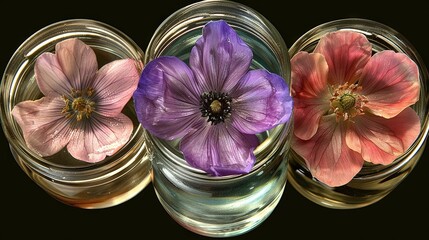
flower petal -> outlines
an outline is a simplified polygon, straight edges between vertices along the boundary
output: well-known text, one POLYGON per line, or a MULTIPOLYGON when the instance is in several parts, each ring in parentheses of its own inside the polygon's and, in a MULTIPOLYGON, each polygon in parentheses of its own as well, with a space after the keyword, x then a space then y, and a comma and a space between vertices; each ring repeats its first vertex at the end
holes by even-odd
POLYGON ((12 110, 12 115, 19 125, 23 133, 24 138, 28 147, 37 153, 41 156, 49 156, 56 153, 66 146, 70 139, 71 131, 68 120, 65 116, 61 114, 62 109, 64 106, 64 102, 61 97, 55 98, 44 97, 35 101, 24 101, 17 104, 12 110))
POLYGON ((95 92, 94 98, 98 99, 97 104, 97 112, 102 115, 107 116, 115 116, 120 113, 125 105, 130 99, 134 91, 136 90, 140 75, 138 62, 132 59, 124 59, 113 61, 103 66, 98 72, 93 83, 93 87, 95 92))
POLYGON ((242 133, 251 134, 259 133, 270 129, 277 125, 288 121, 292 113, 293 101, 288 87, 284 79, 277 75, 261 69, 250 71, 242 78, 231 92, 230 96, 234 100, 231 106, 233 110, 231 117, 232 125, 242 133))
POLYGON ((196 80, 204 86, 204 91, 229 92, 249 69, 253 54, 251 50, 232 28, 223 20, 213 21, 206 24, 203 29, 203 33, 202 37, 198 39, 190 54, 190 66, 195 74, 196 80))
POLYGON ((91 86, 93 80, 97 70, 98 66, 97 59, 95 53, 89 45, 87 45, 82 41, 76 38, 72 38, 60 42, 56 44, 56 53, 60 66, 73 88, 76 89, 81 90, 91 86))
POLYGON ((318 128, 320 119, 330 108, 329 102, 330 95, 328 89, 328 66, 325 59, 322 54, 314 53, 300 52, 291 58, 291 71, 292 93, 294 100, 294 134, 300 139, 307 140, 315 134, 318 128))
POLYGON ((55 97, 65 95, 69 95, 72 87, 67 77, 64 73, 59 63, 57 58, 55 54, 49 53, 44 53, 36 59, 34 70, 35 72, 35 77, 39 88, 43 95, 49 97, 55 97))
POLYGON ((292 148, 298 154, 303 157, 312 175, 320 181, 332 187, 340 186, 348 183, 361 169, 364 161, 359 153, 356 152, 347 147, 345 139, 345 126, 336 122, 336 118, 335 114, 322 116, 320 123, 319 129, 313 137, 308 140, 302 140, 298 138, 293 138, 292 148))
POLYGON ((202 121, 199 105, 200 97, 198 92, 200 87, 195 83, 192 72, 186 64, 176 57, 160 57, 153 60, 147 64, 142 73, 138 87, 133 96, 137 117, 144 127, 157 137, 170 140, 184 136, 197 121, 202 121))
POLYGON ((255 157, 253 151, 259 143, 256 135, 249 135, 241 133, 232 127, 227 127, 223 124, 212 125, 204 122, 194 131, 183 137, 181 141, 180 148, 184 155, 185 160, 192 166, 203 170, 212 175, 219 176, 248 173, 252 168, 255 161, 255 157))
POLYGON ((372 52, 372 48, 371 44, 363 34, 351 31, 336 31, 327 34, 323 37, 320 40, 314 51, 314 52, 323 54, 329 66, 329 83, 333 85, 335 84, 354 83, 359 76, 363 68, 371 56, 372 52))
POLYGON ((347 146, 348 146, 355 151, 361 153, 364 160, 377 164, 389 164, 408 149, 416 139, 420 132, 420 121, 418 116, 414 110, 410 108, 407 108, 393 118, 387 119, 369 114, 354 118, 354 124, 351 124, 350 128, 346 135, 347 146))
POLYGON ((90 120, 84 128, 77 129, 70 142, 67 146, 68 151, 74 158, 88 162, 97 162, 103 160, 106 156, 110 156, 117 152, 122 147, 126 144, 130 137, 133 130, 133 122, 125 115, 121 113, 115 117, 111 118, 93 114, 90 120))
POLYGON ((365 105, 372 113, 386 118, 390 118, 396 115, 404 109, 415 103, 419 98, 420 87, 419 80, 419 74, 417 65, 406 55, 402 53, 397 53, 387 50, 375 54, 364 68, 362 72, 362 78, 360 83, 363 87, 362 92, 368 99, 368 103, 365 105))

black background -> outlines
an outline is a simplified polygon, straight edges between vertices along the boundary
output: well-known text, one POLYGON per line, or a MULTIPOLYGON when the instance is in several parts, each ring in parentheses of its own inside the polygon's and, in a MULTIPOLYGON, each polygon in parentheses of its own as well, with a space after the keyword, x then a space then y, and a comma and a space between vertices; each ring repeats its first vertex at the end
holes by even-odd
MULTIPOLYGON (((205 238, 184 229, 172 220, 159 203, 154 193, 152 185, 148 185, 141 193, 125 203, 107 209, 87 210, 71 207, 61 203, 49 196, 25 175, 13 159, 2 131, 0 135, 1 151, 0 171, 1 181, 1 220, 0 229, 1 239, 24 239, 24 237, 34 237, 38 239, 132 239, 168 238, 175 239, 201 239, 205 238)), ((391 193, 379 202, 360 209, 346 210, 335 210, 322 207, 304 198, 288 184, 280 202, 269 218, 252 231, 235 238, 244 239, 276 238, 289 239, 399 239, 403 237, 407 239, 429 239, 428 209, 429 201, 429 189, 428 180, 429 160, 428 147, 425 153, 409 176, 391 193)), ((87 18, 102 21, 119 29, 132 38, 144 51, 157 26, 174 11, 194 1, 141 1, 132 3, 120 0, 111 2, 73 1, 59 1, 55 4, 32 0, 30 4, 19 1, 12 1, 1 7, 0 19, 1 27, 1 60, 0 69, 4 70, 10 57, 23 41, 39 29, 58 21, 75 18, 87 18)), ((400 5, 396 5, 395 1, 343 1, 340 5, 322 1, 315 4, 301 0, 280 2, 267 0, 251 1, 239 1, 257 10, 270 20, 283 36, 288 47, 306 31, 322 23, 337 19, 352 17, 367 18, 386 24, 403 34, 416 48, 427 66, 429 63, 429 30, 427 9, 417 2, 409 1, 400 1, 400 5)))

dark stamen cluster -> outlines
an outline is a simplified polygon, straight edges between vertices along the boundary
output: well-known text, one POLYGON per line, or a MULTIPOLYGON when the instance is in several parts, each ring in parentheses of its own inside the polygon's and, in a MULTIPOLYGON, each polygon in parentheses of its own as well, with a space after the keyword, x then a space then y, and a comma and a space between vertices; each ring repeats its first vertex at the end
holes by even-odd
POLYGON ((228 94, 209 91, 211 92, 206 92, 201 95, 200 105, 200 109, 203 117, 208 117, 207 121, 214 125, 225 121, 231 114, 231 97, 228 96, 228 94))

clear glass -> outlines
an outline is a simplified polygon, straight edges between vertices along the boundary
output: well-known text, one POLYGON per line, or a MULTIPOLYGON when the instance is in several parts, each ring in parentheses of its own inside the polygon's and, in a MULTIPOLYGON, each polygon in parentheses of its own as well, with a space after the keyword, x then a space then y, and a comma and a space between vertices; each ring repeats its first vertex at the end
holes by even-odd
POLYGON ((365 35, 372 44, 374 53, 384 50, 392 50, 406 54, 418 65, 421 88, 419 100, 413 107, 419 116, 421 121, 421 132, 412 146, 392 163, 388 165, 377 165, 369 163, 365 163, 361 171, 346 185, 339 187, 330 187, 318 181, 312 177, 303 159, 292 150, 289 153, 290 157, 288 173, 288 180, 297 191, 310 200, 322 206, 337 209, 350 209, 363 207, 374 203, 380 200, 387 195, 410 174, 423 152, 425 147, 429 129, 429 122, 428 105, 429 97, 428 86, 429 82, 428 71, 423 61, 416 50, 408 40, 395 30, 383 24, 371 20, 350 18, 332 21, 315 27, 304 34, 290 47, 289 52, 291 58, 300 51, 312 52, 320 39, 326 33, 339 30, 349 30, 359 32, 365 35))
POLYGON ((121 32, 109 25, 89 19, 72 19, 52 24, 38 31, 28 38, 16 51, 11 58, 5 70, 1 84, 1 120, 3 131, 9 143, 12 154, 19 165, 33 181, 53 197, 66 204, 82 208, 105 208, 119 204, 133 197, 149 184, 151 166, 145 136, 145 131, 140 125, 135 115, 132 101, 128 102, 123 111, 134 123, 134 130, 128 143, 115 154, 97 163, 88 163, 74 159, 65 149, 52 156, 42 158, 30 150, 26 145, 20 128, 11 115, 12 108, 18 103, 25 100, 36 100, 43 96, 38 87, 34 75, 34 63, 38 56, 45 52, 54 52, 55 44, 69 38, 79 38, 94 49, 97 57, 99 67, 114 60, 124 58, 132 58, 143 63, 144 52, 129 38, 121 32))
MULTIPOLYGON (((254 151, 257 161, 250 173, 236 176, 213 177, 200 170, 193 168, 188 165, 179 151, 177 141, 166 141, 150 136, 154 151, 154 157, 152 161, 153 173, 152 183, 159 199, 165 209, 175 221, 192 232, 205 236, 216 237, 228 237, 242 234, 251 230, 265 220, 275 208, 283 193, 287 178, 287 163, 286 154, 289 150, 290 140, 291 123, 278 126, 268 132, 259 135, 261 143, 254 151)), ((290 61, 287 48, 281 36, 271 23, 257 12, 244 5, 230 1, 220 1, 216 0, 195 3, 178 10, 167 18, 158 28, 154 34, 147 48, 146 53, 145 63, 162 55, 174 55, 188 63, 190 52, 196 41, 201 35, 203 26, 209 21, 222 19, 232 26, 253 51, 254 58, 250 68, 263 68, 282 76, 289 85, 290 78, 290 61)))

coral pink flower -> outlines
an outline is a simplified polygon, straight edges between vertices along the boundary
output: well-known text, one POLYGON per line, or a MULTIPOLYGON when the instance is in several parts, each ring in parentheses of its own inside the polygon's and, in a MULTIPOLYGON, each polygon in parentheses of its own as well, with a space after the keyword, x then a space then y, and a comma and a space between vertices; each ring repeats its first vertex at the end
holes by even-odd
POLYGON ((420 131, 420 121, 418 115, 410 106, 418 100, 420 88, 418 70, 417 65, 404 54, 388 50, 379 52, 372 56, 372 46, 363 34, 350 31, 339 31, 326 34, 319 42, 313 53, 299 52, 291 59, 292 73, 292 93, 294 100, 294 136, 292 148, 297 153, 302 156, 313 176, 320 181, 330 186, 340 186, 348 183, 361 169, 365 160, 374 164, 389 164, 410 147, 417 137, 420 131))
POLYGON ((135 60, 129 59, 116 60, 105 65, 99 70, 95 53, 91 48, 80 40, 73 38, 58 43, 55 48, 55 53, 43 53, 35 62, 35 77, 40 90, 44 94, 43 98, 34 101, 30 100, 18 103, 12 110, 13 115, 22 130, 27 146, 41 156, 51 156, 65 147, 74 158, 84 161, 91 162, 100 161, 119 150, 128 141, 133 129, 133 124, 129 118, 120 112, 131 97, 137 86, 139 78, 139 66, 135 60))

